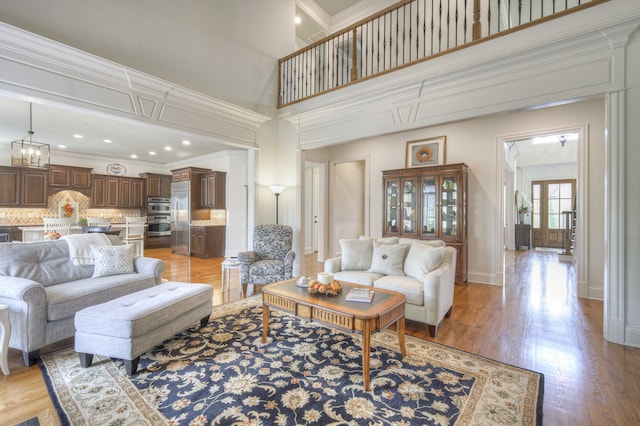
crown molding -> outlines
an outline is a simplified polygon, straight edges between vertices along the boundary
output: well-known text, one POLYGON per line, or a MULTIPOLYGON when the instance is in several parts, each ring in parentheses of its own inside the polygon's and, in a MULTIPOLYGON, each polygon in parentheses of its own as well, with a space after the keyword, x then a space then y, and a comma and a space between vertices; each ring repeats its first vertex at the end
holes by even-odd
POLYGON ((0 66, 3 70, 0 80, 0 90, 22 97, 30 97, 54 104, 65 105, 90 112, 119 116, 132 120, 194 133, 212 138, 219 142, 254 146, 256 142, 256 129, 272 118, 247 109, 186 88, 6 24, 0 22, 0 66))

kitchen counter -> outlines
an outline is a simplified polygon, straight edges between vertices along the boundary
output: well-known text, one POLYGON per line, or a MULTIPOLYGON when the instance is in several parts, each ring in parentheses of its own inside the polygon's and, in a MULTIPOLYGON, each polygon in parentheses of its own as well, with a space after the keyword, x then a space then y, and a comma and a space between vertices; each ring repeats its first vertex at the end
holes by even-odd
POLYGON ((191 221, 190 226, 194 227, 199 226, 203 227, 220 226, 226 226, 226 223, 218 221, 212 220, 195 220, 191 221))
MULTIPOLYGON (((22 231, 22 242, 37 241, 42 241, 44 238, 44 225, 40 226, 19 226, 18 229, 22 231)), ((76 226, 70 226, 70 234, 77 234, 82 233, 82 226, 76 226)), ((112 224, 109 230, 124 230, 126 224, 112 224)))

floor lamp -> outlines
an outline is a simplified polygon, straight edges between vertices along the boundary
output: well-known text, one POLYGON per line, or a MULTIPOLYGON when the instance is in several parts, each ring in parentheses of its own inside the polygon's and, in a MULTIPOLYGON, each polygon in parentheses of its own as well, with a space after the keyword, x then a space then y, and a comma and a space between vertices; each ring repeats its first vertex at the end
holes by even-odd
POLYGON ((278 224, 278 200, 280 193, 282 193, 286 188, 285 186, 277 185, 271 185, 273 186, 269 186, 276 198, 276 224, 278 224))

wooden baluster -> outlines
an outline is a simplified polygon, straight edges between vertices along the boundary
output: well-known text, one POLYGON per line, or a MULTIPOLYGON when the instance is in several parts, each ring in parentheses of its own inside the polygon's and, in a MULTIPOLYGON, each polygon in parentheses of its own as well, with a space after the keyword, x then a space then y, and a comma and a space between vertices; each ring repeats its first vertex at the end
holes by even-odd
POLYGON ((481 14, 480 0, 474 0, 473 12, 473 16, 472 33, 473 40, 477 40, 481 38, 481 24, 480 20, 481 14))

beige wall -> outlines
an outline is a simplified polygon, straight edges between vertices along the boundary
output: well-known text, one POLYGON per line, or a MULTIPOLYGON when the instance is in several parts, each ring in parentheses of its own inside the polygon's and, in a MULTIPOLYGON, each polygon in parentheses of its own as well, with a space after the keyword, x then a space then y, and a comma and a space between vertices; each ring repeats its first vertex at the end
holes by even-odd
POLYGON ((596 99, 557 107, 495 115, 423 129, 366 139, 331 148, 331 161, 336 162, 342 159, 365 154, 369 155, 369 192, 368 203, 370 210, 371 235, 380 236, 382 232, 382 170, 405 167, 405 150, 407 141, 443 135, 447 136, 446 163, 464 162, 469 165, 468 224, 469 250, 469 275, 471 281, 497 284, 495 280, 500 266, 493 257, 498 214, 498 197, 503 195, 497 192, 497 169, 504 166, 497 164, 497 151, 500 147, 497 139, 501 136, 588 124, 589 168, 589 242, 588 267, 589 287, 603 290, 603 254, 604 187, 604 99, 596 99))

